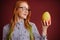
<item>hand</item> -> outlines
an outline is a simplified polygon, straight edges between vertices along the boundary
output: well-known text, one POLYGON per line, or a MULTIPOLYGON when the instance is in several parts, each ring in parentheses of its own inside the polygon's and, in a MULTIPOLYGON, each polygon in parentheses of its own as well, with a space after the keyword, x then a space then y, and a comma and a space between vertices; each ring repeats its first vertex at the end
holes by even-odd
POLYGON ((46 36, 47 34, 47 30, 48 28, 51 24, 51 20, 47 21, 43 20, 45 21, 42 21, 42 34, 46 36))

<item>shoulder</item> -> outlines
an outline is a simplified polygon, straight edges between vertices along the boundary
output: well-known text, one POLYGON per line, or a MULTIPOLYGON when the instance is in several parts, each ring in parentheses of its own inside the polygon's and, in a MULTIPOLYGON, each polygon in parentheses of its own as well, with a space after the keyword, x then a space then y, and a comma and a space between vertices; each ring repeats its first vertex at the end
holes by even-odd
POLYGON ((30 24, 32 27, 33 34, 34 33, 39 33, 38 30, 37 26, 34 24, 36 23, 30 22, 30 24))
POLYGON ((31 28, 36 28, 36 24, 32 22, 29 22, 29 24, 33 27, 31 28))
POLYGON ((30 22, 28 23, 32 26, 36 25, 34 24, 36 23, 30 22))
POLYGON ((3 30, 8 30, 9 28, 9 24, 5 24, 7 25, 4 25, 3 30))

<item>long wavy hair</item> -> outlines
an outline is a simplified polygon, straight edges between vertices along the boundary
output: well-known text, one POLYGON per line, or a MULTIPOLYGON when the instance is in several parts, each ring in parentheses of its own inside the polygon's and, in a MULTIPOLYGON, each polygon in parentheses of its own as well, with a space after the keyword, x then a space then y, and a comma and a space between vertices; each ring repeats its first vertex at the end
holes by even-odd
MULTIPOLYGON (((20 3, 25 2, 28 4, 26 1, 17 1, 14 7, 13 14, 10 24, 10 28, 9 32, 7 36, 7 40, 11 40, 11 36, 13 31, 14 31, 14 28, 18 20, 18 16, 17 9, 18 8, 20 3)), ((31 11, 29 11, 29 13, 26 19, 24 19, 24 24, 26 29, 29 31, 30 35, 30 40, 34 40, 33 34, 32 31, 32 27, 29 23, 30 18, 31 14, 31 11)))

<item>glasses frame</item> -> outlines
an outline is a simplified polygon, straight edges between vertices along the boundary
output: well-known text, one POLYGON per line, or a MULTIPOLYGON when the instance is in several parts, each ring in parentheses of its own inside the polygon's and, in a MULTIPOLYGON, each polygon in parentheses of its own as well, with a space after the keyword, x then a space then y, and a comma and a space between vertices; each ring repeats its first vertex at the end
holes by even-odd
POLYGON ((22 8, 23 12, 24 10, 30 12, 32 10, 25 8, 27 7, 19 7, 17 8, 22 8))

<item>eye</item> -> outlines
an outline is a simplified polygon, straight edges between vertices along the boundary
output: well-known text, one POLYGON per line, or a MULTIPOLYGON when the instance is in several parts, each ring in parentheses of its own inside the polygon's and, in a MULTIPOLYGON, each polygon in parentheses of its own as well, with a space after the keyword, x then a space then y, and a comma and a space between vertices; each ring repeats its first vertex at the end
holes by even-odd
POLYGON ((31 11, 31 10, 25 7, 19 7, 17 8, 22 8, 23 12, 24 10, 27 11, 31 11))

